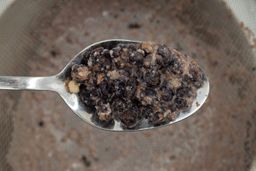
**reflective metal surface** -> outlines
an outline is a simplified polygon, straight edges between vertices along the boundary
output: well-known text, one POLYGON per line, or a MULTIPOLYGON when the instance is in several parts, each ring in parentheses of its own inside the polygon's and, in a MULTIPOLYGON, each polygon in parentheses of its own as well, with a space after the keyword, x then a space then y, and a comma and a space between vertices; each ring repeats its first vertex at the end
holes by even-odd
POLYGON ((80 102, 78 96, 75 94, 71 94, 66 90, 65 85, 65 80, 69 78, 66 77, 69 75, 70 69, 73 64, 77 63, 79 64, 82 59, 84 53, 98 47, 98 46, 102 46, 106 47, 115 45, 119 43, 139 43, 139 41, 126 40, 122 39, 111 39, 95 43, 87 47, 77 54, 66 66, 60 73, 54 76, 44 77, 22 77, 0 76, 0 89, 11 90, 45 90, 54 91, 58 93, 77 116, 89 124, 101 129, 115 131, 135 131, 142 130, 151 129, 168 125, 178 122, 192 115, 203 105, 207 98, 209 93, 209 82, 207 78, 204 84, 197 92, 197 96, 195 100, 192 105, 191 109, 188 111, 180 113, 177 119, 165 125, 157 126, 153 127, 142 123, 140 127, 132 130, 124 130, 121 126, 120 122, 115 121, 115 124, 113 128, 103 128, 96 123, 91 121, 92 114, 89 114, 80 102))

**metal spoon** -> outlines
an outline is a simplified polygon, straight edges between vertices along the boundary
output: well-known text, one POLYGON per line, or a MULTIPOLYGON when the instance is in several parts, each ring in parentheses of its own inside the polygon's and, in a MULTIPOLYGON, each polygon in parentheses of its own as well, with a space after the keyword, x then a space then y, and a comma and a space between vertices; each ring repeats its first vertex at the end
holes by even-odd
MULTIPOLYGON (((84 121, 98 128, 106 130, 115 131, 132 131, 130 130, 126 130, 122 128, 120 122, 115 121, 114 127, 110 128, 104 128, 91 120, 92 114, 89 114, 79 100, 78 96, 75 94, 70 94, 66 89, 65 85, 65 81, 68 76, 72 65, 77 63, 78 65, 82 59, 82 54, 100 46, 107 47, 114 46, 120 43, 140 43, 140 41, 135 41, 119 39, 111 39, 95 43, 87 47, 77 54, 65 67, 61 72, 56 75, 45 77, 24 77, 4 76, 0 76, 0 89, 11 90, 45 90, 57 92, 76 115, 84 121)), ((180 113, 177 119, 167 124, 168 125, 178 122, 192 115, 203 105, 207 98, 209 93, 209 82, 206 77, 204 84, 197 92, 197 96, 191 107, 189 111, 184 112, 180 113)), ((157 127, 161 127, 166 125, 156 126, 151 126, 142 123, 139 127, 132 130, 133 131, 152 129, 157 127)))

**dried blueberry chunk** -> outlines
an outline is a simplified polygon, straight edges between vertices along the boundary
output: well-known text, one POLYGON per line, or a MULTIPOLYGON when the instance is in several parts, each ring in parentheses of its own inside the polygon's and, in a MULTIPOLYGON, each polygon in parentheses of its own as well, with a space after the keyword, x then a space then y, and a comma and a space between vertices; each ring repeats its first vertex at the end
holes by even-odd
POLYGON ((179 110, 180 110, 183 109, 181 110, 185 109, 186 110, 189 106, 186 99, 177 97, 174 101, 175 103, 175 107, 179 110))
POLYGON ((180 97, 191 97, 193 95, 192 90, 192 88, 191 87, 181 86, 183 87, 179 87, 176 91, 176 92, 177 95, 175 96, 180 97))
POLYGON ((123 80, 115 80, 114 83, 114 92, 115 96, 120 97, 125 97, 126 93, 126 82, 123 80))
POLYGON ((171 52, 167 46, 165 45, 160 45, 157 50, 157 53, 163 57, 164 58, 170 58, 171 54, 171 52))
POLYGON ((171 101, 174 95, 174 91, 169 87, 167 86, 164 86, 160 87, 161 96, 161 100, 167 101, 171 101))
POLYGON ((144 80, 147 84, 149 86, 158 86, 160 83, 160 74, 157 70, 152 69, 148 71, 147 71, 144 76, 144 80))
POLYGON ((168 123, 169 121, 168 119, 164 117, 164 113, 162 112, 155 112, 157 113, 153 113, 149 116, 148 120, 149 124, 156 126, 157 126, 168 123))
POLYGON ((120 115, 119 114, 119 118, 121 122, 123 127, 129 129, 131 129, 137 126, 140 122, 139 118, 140 114, 140 110, 139 109, 136 105, 133 105, 126 110, 120 115))

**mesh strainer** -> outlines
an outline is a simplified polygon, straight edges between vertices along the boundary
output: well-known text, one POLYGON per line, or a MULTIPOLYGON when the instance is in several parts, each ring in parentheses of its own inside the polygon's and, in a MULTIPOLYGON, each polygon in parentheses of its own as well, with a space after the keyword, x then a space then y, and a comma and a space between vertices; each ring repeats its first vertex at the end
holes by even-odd
POLYGON ((112 133, 96 130, 75 117, 58 96, 47 92, 0 92, 0 170, 71 170, 120 170, 124 171, 137 170, 211 170, 215 171, 230 170, 255 170, 256 129, 255 125, 256 117, 256 83, 255 76, 256 72, 255 53, 256 40, 253 35, 256 31, 255 25, 256 1, 228 0, 223 1, 217 0, 194 0, 122 1, 81 0, 72 1, 56 0, 50 1, 36 0, 21 0, 12 2, 8 9, 1 13, 0 22, 0 75, 25 75, 42 76, 57 73, 70 59, 74 54, 87 45, 100 40, 112 38, 121 38, 145 40, 152 40, 166 44, 190 55, 201 64, 209 75, 212 89, 208 102, 196 115, 178 124, 151 132, 128 133, 122 134, 112 133))

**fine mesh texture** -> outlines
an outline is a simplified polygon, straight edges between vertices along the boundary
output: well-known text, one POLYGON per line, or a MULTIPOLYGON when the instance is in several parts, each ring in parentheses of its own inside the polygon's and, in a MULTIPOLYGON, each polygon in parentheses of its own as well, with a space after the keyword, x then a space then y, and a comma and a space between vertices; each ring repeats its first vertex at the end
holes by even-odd
MULTIPOLYGON (((54 12, 58 12, 58 5, 65 2, 56 0, 50 2, 43 0, 17 0, 6 12, 0 19, 0 75, 28 75, 28 71, 26 63, 30 56, 36 53, 34 49, 40 44, 39 40, 32 36, 32 31, 38 27, 41 17, 45 16, 45 14, 54 16, 54 12)), ((253 79, 255 80, 256 67, 254 55, 251 48, 248 48, 248 42, 240 28, 235 25, 225 25, 225 20, 221 21, 221 17, 212 17, 219 20, 210 20, 208 19, 215 15, 222 15, 222 12, 225 7, 225 3, 221 8, 219 3, 212 3, 210 8, 207 1, 201 0, 193 5, 188 5, 188 8, 183 8, 182 13, 190 15, 182 16, 177 16, 189 25, 195 25, 194 30, 198 37, 211 46, 226 47, 226 42, 222 40, 220 44, 218 38, 214 37, 215 33, 214 27, 217 31, 224 30, 221 39, 226 40, 224 36, 233 35, 233 43, 232 48, 242 49, 238 53, 232 50, 228 53, 233 53, 233 61, 232 66, 227 64, 218 66, 220 70, 224 70, 234 66, 238 68, 242 65, 251 70, 253 74, 248 75, 239 85, 239 87, 243 87, 247 93, 255 93, 256 82, 251 83, 253 79), (223 27, 228 27, 230 31, 227 33, 223 27), (207 13, 201 12, 201 9, 206 9, 207 13), (250 82, 250 86, 247 87, 248 82, 250 82), (213 6, 217 4, 219 6, 213 6)), ((16 92, 0 91, 0 171, 7 171, 12 170, 7 160, 8 151, 11 146, 13 127, 13 115, 18 113, 15 109, 17 103, 24 103, 19 101, 20 92, 16 92)), ((255 143, 256 139, 254 130, 256 130, 254 124, 256 120, 255 116, 256 109, 251 113, 253 106, 256 106, 256 98, 248 98, 247 109, 244 110, 245 113, 250 113, 251 117, 248 117, 246 132, 242 135, 245 139, 244 150, 244 156, 240 156, 240 159, 244 161, 246 170, 250 170, 256 148, 255 143)), ((226 103, 228 106, 237 97, 233 94, 227 94, 228 101, 226 103)), ((218 70, 214 71, 217 75, 218 70)), ((211 75, 215 75, 215 73, 211 73, 211 75)))
MULTIPOLYGON (((33 49, 37 46, 39 42, 35 39, 31 37, 31 32, 37 25, 41 14, 47 12, 47 10, 52 4, 47 3, 42 1, 26 0, 19 0, 11 5, 0 18, 0 53, 1 51, 0 60, 0 75, 19 75, 17 76, 27 75, 28 70, 25 61, 34 53, 33 49)), ((0 91, 0 171, 7 171, 12 170, 10 166, 7 161, 6 156, 10 147, 10 143, 12 138, 13 124, 13 113, 18 102, 20 94, 20 92, 14 92, 0 91)))

